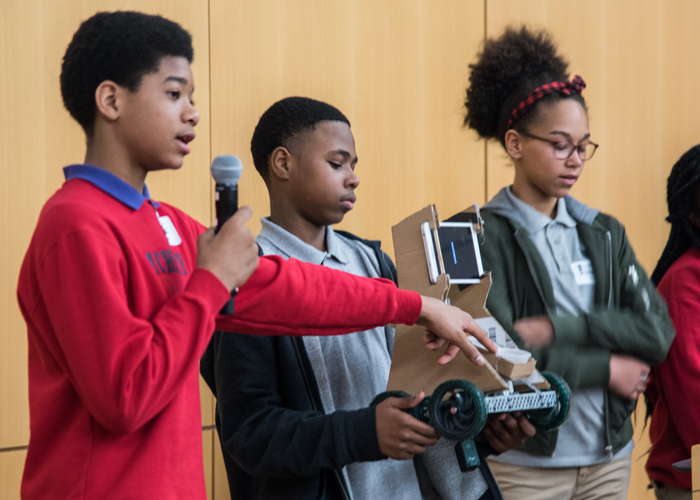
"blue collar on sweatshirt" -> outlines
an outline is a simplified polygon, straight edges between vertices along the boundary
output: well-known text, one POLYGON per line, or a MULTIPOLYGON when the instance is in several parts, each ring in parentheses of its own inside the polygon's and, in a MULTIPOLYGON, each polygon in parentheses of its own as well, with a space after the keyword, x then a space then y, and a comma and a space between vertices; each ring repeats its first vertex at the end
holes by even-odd
POLYGON ((134 210, 139 210, 145 201, 149 201, 155 208, 159 208, 159 203, 152 201, 147 186, 144 185, 143 193, 139 193, 135 188, 116 176, 100 168, 83 164, 77 164, 64 167, 64 174, 67 181, 76 178, 84 180, 89 182, 121 202, 134 210))

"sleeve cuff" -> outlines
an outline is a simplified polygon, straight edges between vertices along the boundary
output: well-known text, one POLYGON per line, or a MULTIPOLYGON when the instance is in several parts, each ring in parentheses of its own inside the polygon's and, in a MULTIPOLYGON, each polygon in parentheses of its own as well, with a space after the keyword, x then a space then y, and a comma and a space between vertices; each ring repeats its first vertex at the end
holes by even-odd
POLYGON ((361 461, 374 461, 381 460, 386 458, 381 451, 378 440, 376 420, 376 408, 375 406, 346 413, 348 424, 346 430, 346 441, 348 444, 348 452, 350 459, 349 463, 361 461))
POLYGON ((411 325, 415 324, 419 319, 422 308, 422 298, 416 291, 397 289, 397 309, 395 317, 391 322, 392 323, 411 325))
POLYGON ((597 387, 608 388, 610 381, 610 352, 604 353, 592 353, 580 357, 578 362, 587 368, 582 372, 581 383, 581 387, 597 387))
POLYGON ((576 317, 572 316, 549 316, 552 323, 555 335, 555 342, 560 342, 568 344, 572 344, 584 347, 588 346, 589 342, 588 327, 588 321, 586 315, 576 317))

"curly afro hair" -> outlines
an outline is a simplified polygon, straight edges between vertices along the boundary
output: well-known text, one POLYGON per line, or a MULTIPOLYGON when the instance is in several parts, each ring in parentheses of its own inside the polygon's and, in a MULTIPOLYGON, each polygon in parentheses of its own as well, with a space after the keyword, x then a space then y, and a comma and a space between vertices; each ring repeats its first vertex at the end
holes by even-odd
MULTIPOLYGON (((555 81, 568 81, 568 63, 557 53, 557 49, 546 31, 532 32, 523 26, 518 29, 510 27, 498 38, 485 41, 483 49, 479 55, 476 63, 468 65, 471 71, 465 101, 466 113, 464 124, 473 129, 482 137, 488 139, 493 138, 505 145, 505 135, 508 129, 508 119, 513 109, 526 98, 527 94, 542 85, 555 81)), ((552 103, 565 98, 575 99, 586 109, 584 100, 578 93, 569 97, 555 93, 540 100, 515 126, 515 130, 525 130, 528 124, 535 123, 540 115, 544 102, 552 103)))
POLYGON ((267 109, 260 119, 255 129, 251 142, 251 151, 256 169, 265 181, 269 181, 269 159, 274 150, 279 147, 291 148, 291 141, 306 133, 315 130, 315 126, 320 122, 327 121, 336 121, 345 123, 350 126, 349 120, 336 108, 326 103, 305 97, 288 97, 277 102, 267 109))
POLYGON ((144 75, 157 71, 163 58, 169 56, 184 57, 191 63, 194 58, 191 35, 178 24, 162 17, 129 11, 99 12, 83 22, 74 35, 64 55, 60 77, 61 91, 64 105, 71 115, 82 127, 89 138, 93 135, 96 109, 94 92, 103 81, 110 80, 133 92, 137 91, 144 75))

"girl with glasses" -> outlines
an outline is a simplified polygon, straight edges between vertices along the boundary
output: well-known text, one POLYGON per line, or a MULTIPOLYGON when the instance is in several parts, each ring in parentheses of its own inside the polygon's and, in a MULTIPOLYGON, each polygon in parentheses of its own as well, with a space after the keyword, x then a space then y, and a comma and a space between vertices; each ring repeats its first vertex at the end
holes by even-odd
POLYGON ((546 33, 508 28, 500 38, 487 40, 472 69, 467 90, 465 124, 486 139, 497 139, 515 165, 513 185, 505 187, 483 207, 485 241, 481 250, 485 269, 491 271, 493 283, 486 303, 489 310, 521 347, 531 351, 539 367, 562 375, 573 391, 573 411, 568 421, 556 431, 539 431, 522 446, 489 461, 507 499, 625 499, 630 476, 633 429, 630 418, 639 394, 645 389, 650 366, 663 361, 674 334, 664 304, 637 261, 620 222, 572 198, 569 193, 598 147, 591 139, 586 103, 582 95, 586 83, 579 75, 570 80, 565 62, 546 33))

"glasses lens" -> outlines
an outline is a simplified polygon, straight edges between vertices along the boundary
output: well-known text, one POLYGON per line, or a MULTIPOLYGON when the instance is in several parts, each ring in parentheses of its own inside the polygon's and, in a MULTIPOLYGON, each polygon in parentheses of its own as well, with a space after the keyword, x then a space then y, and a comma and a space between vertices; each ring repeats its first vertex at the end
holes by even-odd
POLYGON ((589 143, 579 148, 579 155, 582 160, 587 160, 591 158, 596 150, 597 146, 593 143, 589 143))
POLYGON ((575 147, 573 144, 566 142, 551 143, 553 144, 555 155, 558 159, 568 159, 572 154, 575 147))

